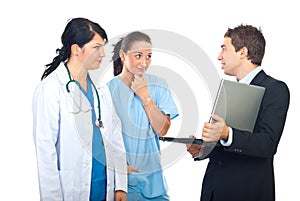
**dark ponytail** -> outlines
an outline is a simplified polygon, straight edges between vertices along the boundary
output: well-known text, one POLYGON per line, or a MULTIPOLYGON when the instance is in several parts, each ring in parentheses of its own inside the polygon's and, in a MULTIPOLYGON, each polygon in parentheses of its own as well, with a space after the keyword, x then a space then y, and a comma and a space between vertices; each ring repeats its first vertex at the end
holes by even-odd
POLYGON ((107 43, 107 35, 104 29, 98 24, 87 19, 83 18, 75 18, 71 20, 70 20, 67 25, 61 37, 61 41, 63 45, 62 49, 57 49, 56 52, 58 54, 53 60, 51 63, 45 65, 46 68, 41 78, 41 80, 42 80, 52 73, 60 64, 61 62, 65 62, 70 58, 71 52, 71 45, 76 44, 80 47, 82 47, 87 43, 91 41, 96 33, 99 34, 107 43))
POLYGON ((123 64, 119 54, 121 49, 121 46, 123 39, 122 37, 117 43, 112 46, 114 46, 112 59, 113 63, 114 72, 113 70, 114 76, 120 75, 119 74, 122 72, 123 64))
POLYGON ((70 56, 70 52, 66 53, 64 47, 60 48, 62 49, 57 49, 56 52, 58 55, 55 57, 54 58, 52 62, 48 64, 45 65, 46 69, 43 74, 41 78, 42 81, 45 78, 55 70, 60 64, 60 63, 65 61, 70 56))

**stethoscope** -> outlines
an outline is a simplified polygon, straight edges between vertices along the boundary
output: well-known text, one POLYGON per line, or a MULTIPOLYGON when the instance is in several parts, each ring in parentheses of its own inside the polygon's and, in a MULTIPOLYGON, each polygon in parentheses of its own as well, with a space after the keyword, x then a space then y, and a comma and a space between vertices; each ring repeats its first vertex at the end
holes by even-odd
MULTIPOLYGON (((96 93, 97 98, 98 110, 98 114, 99 114, 98 118, 95 123, 97 127, 99 127, 104 128, 103 123, 101 119, 101 115, 100 100, 99 95, 97 89, 92 81, 88 75, 88 78, 90 81, 96 93)), ((73 82, 74 83, 81 89, 82 89, 81 85, 80 84, 77 80, 72 79, 70 72, 66 64, 65 66, 67 70, 68 74, 70 80, 67 82, 66 87, 67 92, 70 93, 69 84, 73 82)))

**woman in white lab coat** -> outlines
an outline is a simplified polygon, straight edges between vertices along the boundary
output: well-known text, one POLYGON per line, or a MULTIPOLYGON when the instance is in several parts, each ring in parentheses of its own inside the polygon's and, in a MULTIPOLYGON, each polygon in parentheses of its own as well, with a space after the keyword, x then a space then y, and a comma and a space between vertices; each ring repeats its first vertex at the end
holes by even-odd
POLYGON ((33 132, 37 158, 40 192, 40 198, 44 201, 52 200, 77 201, 99 200, 114 201, 126 201, 127 183, 127 172, 126 155, 122 138, 119 119, 114 110, 109 90, 105 84, 94 85, 89 76, 88 71, 99 67, 104 54, 103 47, 108 40, 104 29, 96 23, 84 18, 76 18, 69 21, 61 37, 63 47, 57 50, 59 54, 54 58, 52 63, 48 64, 42 77, 42 81, 37 87, 33 97, 33 132))

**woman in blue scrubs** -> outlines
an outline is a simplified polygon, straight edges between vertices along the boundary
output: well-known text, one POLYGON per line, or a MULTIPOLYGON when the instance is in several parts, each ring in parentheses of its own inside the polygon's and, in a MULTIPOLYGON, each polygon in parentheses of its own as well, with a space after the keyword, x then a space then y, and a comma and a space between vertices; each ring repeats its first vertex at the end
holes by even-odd
POLYGON ((132 32, 122 39, 115 45, 113 58, 114 64, 114 74, 116 77, 111 80, 108 84, 116 111, 121 121, 123 137, 127 154, 128 174, 128 191, 127 196, 128 200, 133 201, 143 200, 148 201, 161 201, 170 200, 167 191, 167 185, 164 177, 160 159, 160 153, 159 136, 164 136, 167 132, 171 124, 170 120, 178 116, 178 111, 166 81, 162 78, 151 74, 145 73, 151 64, 152 48, 151 38, 143 32, 132 32))

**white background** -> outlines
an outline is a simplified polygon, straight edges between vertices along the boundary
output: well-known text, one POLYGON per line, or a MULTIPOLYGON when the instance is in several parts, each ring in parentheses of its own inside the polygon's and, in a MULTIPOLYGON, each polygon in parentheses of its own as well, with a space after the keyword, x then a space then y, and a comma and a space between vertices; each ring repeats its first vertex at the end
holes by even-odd
MULTIPOLYGON (((38 83, 44 69, 44 65, 52 61, 56 48, 61 48, 60 37, 68 19, 75 17, 85 17, 97 22, 107 30, 108 37, 112 38, 126 32, 142 29, 161 29, 175 32, 191 39, 205 50, 222 76, 223 76, 217 57, 226 30, 242 23, 261 27, 265 36, 267 44, 263 67, 267 73, 286 82, 290 88, 291 100, 286 126, 275 157, 276 201, 296 200, 298 196, 299 186, 294 184, 300 180, 298 146, 300 141, 297 126, 298 120, 295 113, 299 111, 299 90, 296 90, 299 67, 299 38, 300 34, 299 23, 300 16, 295 1, 290 0, 280 1, 267 1, 259 0, 245 1, 223 0, 199 1, 176 1, 162 0, 142 1, 138 0, 128 1, 87 1, 72 1, 54 0, 45 2, 32 0, 20 1, 8 1, 0 6, 1 24, 0 38, 1 76, 1 133, 0 148, 1 160, 0 183, 2 187, 0 195, 0 200, 39 200, 38 183, 35 154, 32 133, 31 99, 35 88, 38 83)), ((184 155, 164 170, 170 190, 171 200, 175 201, 190 200, 188 201, 199 200, 203 175, 206 167, 206 161, 198 162, 193 162, 189 155, 184 155)))

